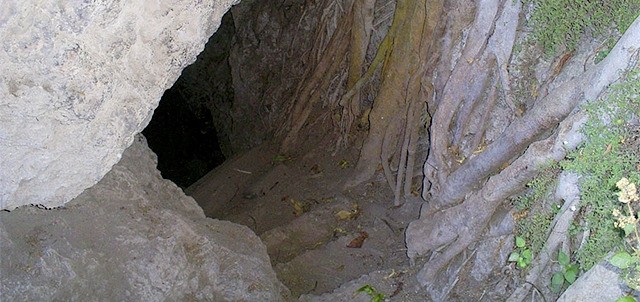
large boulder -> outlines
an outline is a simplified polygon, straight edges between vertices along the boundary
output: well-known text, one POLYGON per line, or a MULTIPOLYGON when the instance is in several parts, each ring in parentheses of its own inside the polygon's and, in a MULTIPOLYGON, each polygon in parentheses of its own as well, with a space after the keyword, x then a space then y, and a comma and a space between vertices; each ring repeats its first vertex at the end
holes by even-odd
POLYGON ((140 136, 124 154, 122 160, 97 184, 61 208, 49 210, 38 207, 22 207, 10 212, 0 211, 0 300, 9 301, 280 301, 286 298, 288 291, 277 279, 268 259, 266 248, 257 236, 246 227, 205 217, 202 210, 173 183, 162 179, 159 171, 155 168, 156 158, 140 136))
POLYGON ((2 68, 0 75, 0 209, 13 209, 21 205, 36 204, 51 207, 63 205, 102 178, 119 159, 124 149, 132 143, 134 135, 146 126, 165 89, 171 86, 185 67, 192 62, 219 25, 222 16, 236 0, 193 1, 189 0, 70 1, 45 0, 39 1, 3 0, 0 6, 0 61, 2 68))

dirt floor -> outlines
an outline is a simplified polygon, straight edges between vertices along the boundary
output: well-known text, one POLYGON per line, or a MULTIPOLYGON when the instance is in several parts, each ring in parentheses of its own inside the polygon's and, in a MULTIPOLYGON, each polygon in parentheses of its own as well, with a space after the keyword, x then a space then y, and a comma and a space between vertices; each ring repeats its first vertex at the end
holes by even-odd
MULTIPOLYGON (((200 203, 209 217, 232 221, 247 226, 259 235, 265 244, 278 277, 291 291, 293 298, 308 301, 374 301, 375 295, 382 294, 390 301, 430 301, 426 293, 419 289, 415 276, 419 266, 410 266, 403 235, 408 223, 418 218, 420 208, 424 202, 416 192, 400 207, 393 207, 393 195, 381 171, 372 180, 350 190, 344 190, 344 184, 353 170, 358 154, 355 150, 346 150, 333 155, 324 146, 330 145, 326 142, 297 155, 280 155, 272 146, 262 146, 231 159, 185 191, 200 203)), ((421 175, 414 182, 420 183, 421 175)), ((468 300, 460 297, 457 301, 468 300)))

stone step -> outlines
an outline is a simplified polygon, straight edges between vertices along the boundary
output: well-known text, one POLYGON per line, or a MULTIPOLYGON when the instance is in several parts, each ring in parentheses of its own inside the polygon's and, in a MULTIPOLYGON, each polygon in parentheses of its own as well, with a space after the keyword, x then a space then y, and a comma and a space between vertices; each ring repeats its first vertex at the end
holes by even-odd
POLYGON ((243 188, 265 171, 271 170, 271 159, 276 152, 274 146, 263 145, 237 155, 233 158, 229 159, 215 169, 208 173, 195 183, 183 191, 188 195, 194 198, 203 209, 206 216, 214 218, 222 218, 226 209, 234 198, 242 194, 243 188))
POLYGON ((293 205, 295 203, 303 208, 305 213, 333 201, 337 191, 337 186, 335 179, 330 178, 321 173, 314 173, 310 167, 292 163, 276 165, 259 175, 254 176, 226 206, 217 218, 227 220, 248 226, 260 235, 270 230, 285 225, 299 217, 302 213, 296 211, 293 205))
POLYGON ((332 240, 337 233, 348 228, 353 227, 354 222, 351 220, 341 220, 336 217, 336 213, 342 210, 352 211, 353 201, 343 196, 338 196, 330 202, 320 204, 312 210, 298 217, 286 225, 280 226, 263 233, 260 237, 265 244, 273 264, 287 262, 294 258, 305 251, 317 248, 332 240))

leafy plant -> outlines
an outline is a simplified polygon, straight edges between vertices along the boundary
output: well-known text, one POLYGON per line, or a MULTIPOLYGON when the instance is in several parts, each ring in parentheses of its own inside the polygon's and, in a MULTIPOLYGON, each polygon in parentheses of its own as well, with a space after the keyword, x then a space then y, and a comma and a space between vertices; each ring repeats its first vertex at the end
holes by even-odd
POLYGON ((635 184, 631 182, 626 178, 622 178, 615 184, 620 191, 617 193, 619 202, 625 205, 625 209, 623 213, 618 209, 614 209, 612 214, 616 219, 615 226, 623 230, 625 235, 629 240, 632 253, 625 251, 619 252, 608 261, 613 265, 623 270, 625 273, 624 279, 628 286, 636 290, 640 289, 640 236, 637 227, 638 219, 631 203, 638 203, 640 200, 635 184))
POLYGON ((357 293, 362 292, 364 292, 371 296, 371 302, 383 302, 385 298, 384 294, 377 291, 372 285, 368 284, 366 284, 357 290, 357 293))
POLYGON ((523 269, 527 267, 531 263, 532 259, 532 254, 531 249, 526 247, 526 243, 524 238, 516 235, 515 242, 516 246, 516 250, 511 253, 508 259, 509 262, 516 262, 517 266, 523 269))
POLYGON ((581 175, 580 184, 580 197, 583 210, 580 217, 582 229, 588 230, 589 235, 584 243, 576 253, 575 260, 583 270, 587 270, 600 261, 612 250, 619 249, 624 243, 619 230, 614 225, 615 218, 611 215, 613 210, 620 207, 615 200, 616 182, 625 175, 632 181, 640 181, 640 176, 638 164, 639 151, 637 145, 630 144, 634 137, 633 130, 628 122, 637 118, 640 111, 640 69, 635 69, 627 74, 620 83, 612 86, 609 95, 582 107, 590 117, 582 130, 586 140, 581 147, 568 155, 566 159, 559 164, 563 169, 575 172, 581 175))
POLYGON ((576 264, 571 264, 569 256, 567 254, 560 250, 558 254, 558 262, 562 268, 560 271, 556 272, 552 275, 551 284, 551 290, 556 293, 560 292, 560 291, 564 286, 566 282, 569 286, 574 283, 577 277, 579 270, 579 266, 576 264))

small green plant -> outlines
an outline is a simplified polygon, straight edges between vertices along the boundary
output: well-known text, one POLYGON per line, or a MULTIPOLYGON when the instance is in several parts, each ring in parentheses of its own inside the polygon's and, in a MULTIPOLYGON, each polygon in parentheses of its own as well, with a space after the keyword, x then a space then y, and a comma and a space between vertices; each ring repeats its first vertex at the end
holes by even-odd
POLYGON ((523 269, 530 265, 532 260, 532 254, 531 249, 526 247, 526 243, 524 238, 516 235, 515 242, 516 246, 516 250, 511 253, 508 259, 509 262, 516 262, 517 266, 523 269))
POLYGON ((558 262, 562 267, 560 271, 556 272, 552 275, 551 284, 551 290, 555 293, 559 293, 565 284, 571 285, 576 280, 579 269, 579 265, 570 263, 570 259, 567 254, 560 250, 558 254, 558 262))
POLYGON ((637 301, 634 297, 630 296, 624 296, 626 297, 622 297, 616 300, 615 302, 637 302, 637 301))
POLYGON ((635 290, 640 289, 640 236, 637 227, 638 219, 631 203, 640 201, 635 184, 631 182, 626 178, 622 178, 616 183, 616 187, 621 191, 617 193, 619 202, 623 204, 624 210, 614 209, 611 214, 616 218, 615 227, 623 230, 629 244, 631 252, 623 251, 616 254, 609 260, 611 264, 623 270, 624 272, 624 279, 628 286, 635 290))
POLYGON ((364 292, 371 296, 371 302, 383 302, 386 296, 382 293, 377 291, 372 285, 368 284, 366 284, 357 290, 357 293, 364 292))

